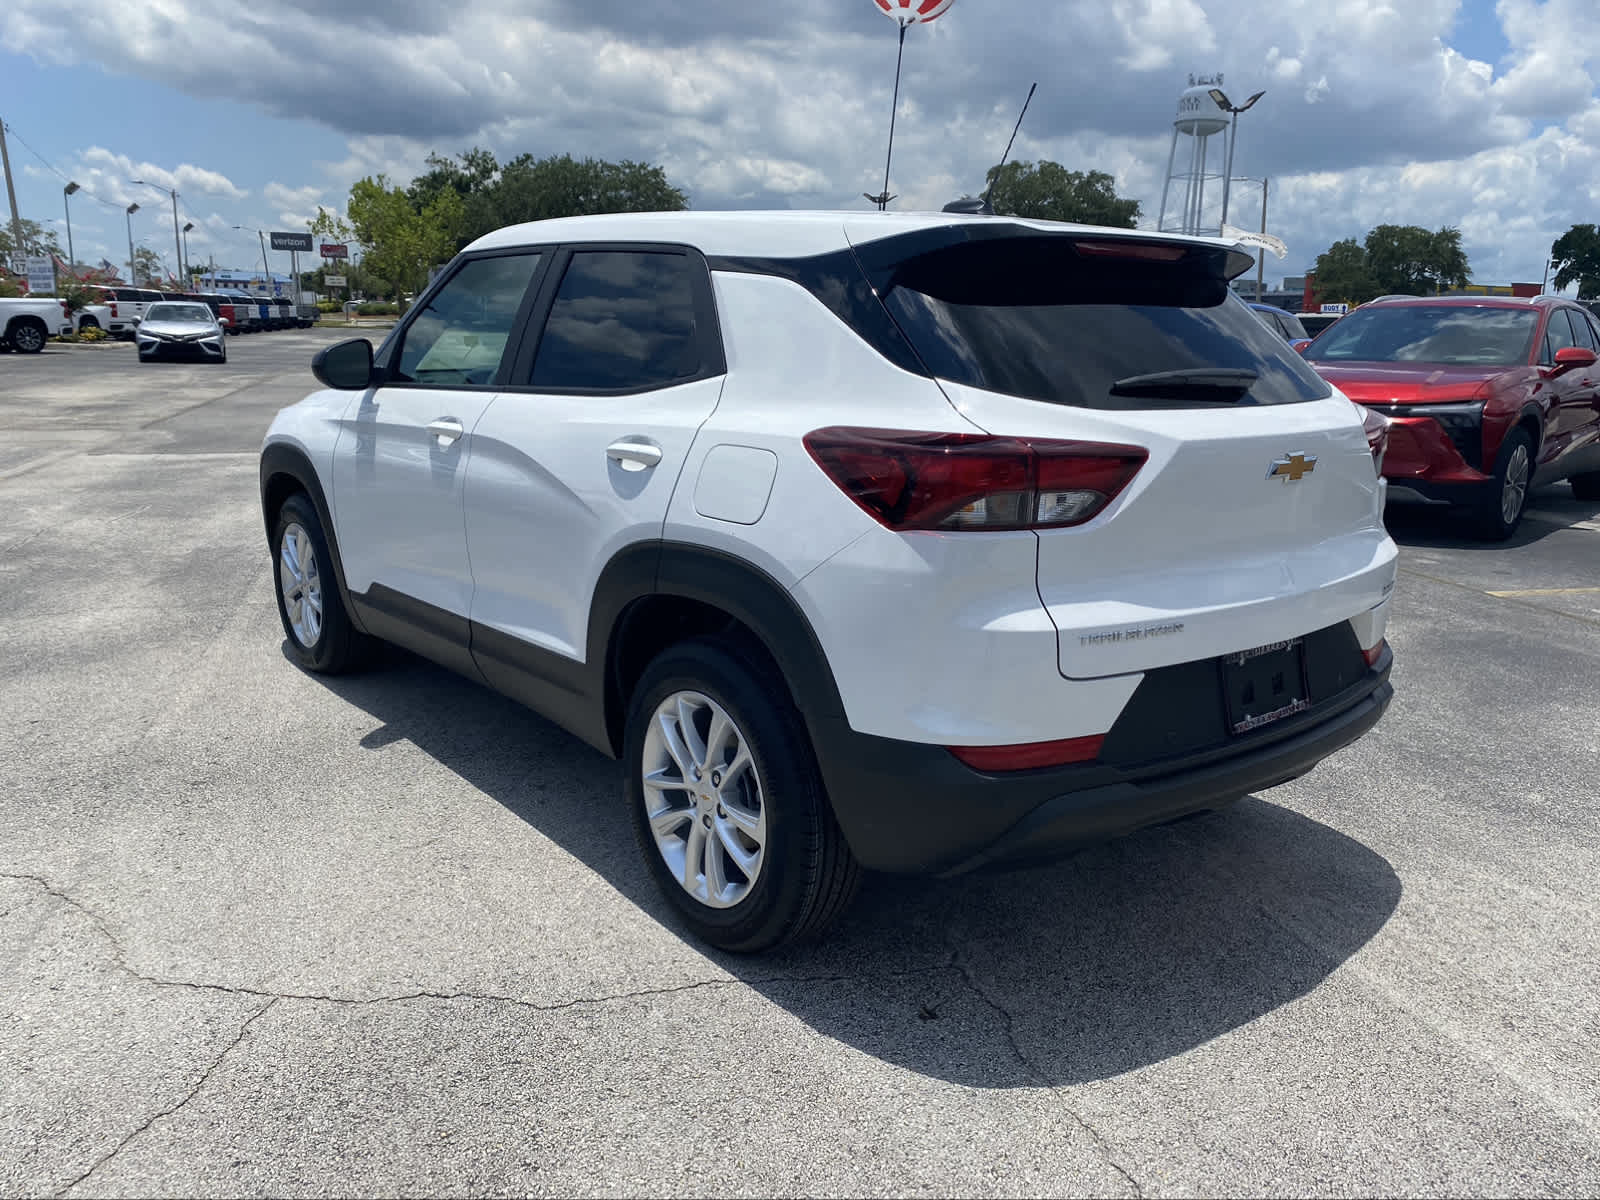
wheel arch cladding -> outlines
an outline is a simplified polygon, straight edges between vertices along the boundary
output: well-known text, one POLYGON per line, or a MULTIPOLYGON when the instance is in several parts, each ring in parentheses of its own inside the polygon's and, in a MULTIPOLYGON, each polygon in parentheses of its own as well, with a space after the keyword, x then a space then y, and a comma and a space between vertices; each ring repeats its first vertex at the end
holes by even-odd
POLYGON ((604 647, 606 727, 617 753, 621 753, 623 724, 632 687, 654 656, 683 638, 709 633, 729 633, 747 639, 777 670, 813 736, 815 719, 843 717, 842 703, 823 649, 797 602, 775 579, 750 563, 720 551, 679 543, 653 543, 623 551, 608 564, 597 584, 591 616, 590 646, 604 647))
POLYGON ((260 464, 260 482, 265 533, 271 551, 273 535, 281 506, 295 493, 305 494, 314 507, 330 551, 333 571, 342 601, 352 626, 359 632, 366 632, 351 601, 342 566, 342 558, 330 510, 316 470, 304 452, 294 445, 275 443, 263 448, 260 464))

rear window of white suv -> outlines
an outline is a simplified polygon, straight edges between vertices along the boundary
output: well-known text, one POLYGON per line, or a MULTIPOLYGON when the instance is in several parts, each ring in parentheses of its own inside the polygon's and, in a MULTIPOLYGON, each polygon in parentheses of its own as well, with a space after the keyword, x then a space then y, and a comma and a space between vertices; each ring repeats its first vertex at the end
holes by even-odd
POLYGON ((1025 233, 1017 236, 975 236, 896 254, 898 238, 860 246, 857 255, 887 309, 931 374, 956 383, 1044 402, 1102 410, 1296 403, 1327 397, 1331 389, 1282 338, 1269 329, 1227 288, 1232 258, 1226 249, 1142 240, 1025 233))

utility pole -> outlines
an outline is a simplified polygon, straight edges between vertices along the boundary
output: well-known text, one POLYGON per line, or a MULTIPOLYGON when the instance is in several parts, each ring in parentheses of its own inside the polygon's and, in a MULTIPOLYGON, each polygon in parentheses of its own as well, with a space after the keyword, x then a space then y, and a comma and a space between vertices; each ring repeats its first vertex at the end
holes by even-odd
POLYGON ((70 220, 70 196, 80 189, 80 185, 74 181, 70 181, 63 187, 64 197, 64 206, 66 217, 66 224, 69 248, 68 272, 76 278, 74 268, 76 263, 70 220))
MULTIPOLYGON (((1256 303, 1262 303, 1264 278, 1264 266, 1265 246, 1258 247, 1258 269, 1256 285, 1256 303)), ((1267 231, 1268 178, 1264 176, 1262 180, 1263 188, 1260 231, 1264 237, 1267 231)))
POLYGON ((4 134, 5 128, 4 120, 0 120, 0 164, 3 164, 3 170, 9 203, 13 233, 13 257, 25 255, 20 214, 17 203, 9 157, 4 134))

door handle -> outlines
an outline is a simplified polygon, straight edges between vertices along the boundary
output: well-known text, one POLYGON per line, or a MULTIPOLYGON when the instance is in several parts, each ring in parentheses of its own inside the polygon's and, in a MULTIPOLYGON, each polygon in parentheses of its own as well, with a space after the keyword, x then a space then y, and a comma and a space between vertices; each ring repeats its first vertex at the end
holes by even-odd
POLYGON ((436 438, 444 445, 449 445, 464 435, 464 427, 460 421, 451 417, 443 417, 430 422, 426 427, 427 432, 436 438))
POLYGON ((623 439, 613 443, 606 450, 607 457, 618 463, 624 471, 638 472, 656 466, 662 461, 663 453, 659 447, 647 441, 623 439))

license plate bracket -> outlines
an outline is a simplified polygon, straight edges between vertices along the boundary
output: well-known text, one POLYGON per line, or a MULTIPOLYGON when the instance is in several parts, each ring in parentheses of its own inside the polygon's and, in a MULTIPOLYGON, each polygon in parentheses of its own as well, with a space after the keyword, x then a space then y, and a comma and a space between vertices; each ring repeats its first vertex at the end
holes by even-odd
POLYGON ((1305 711, 1312 706, 1307 687, 1303 639, 1292 639, 1225 656, 1219 660, 1227 724, 1230 735, 1239 736, 1305 711))

